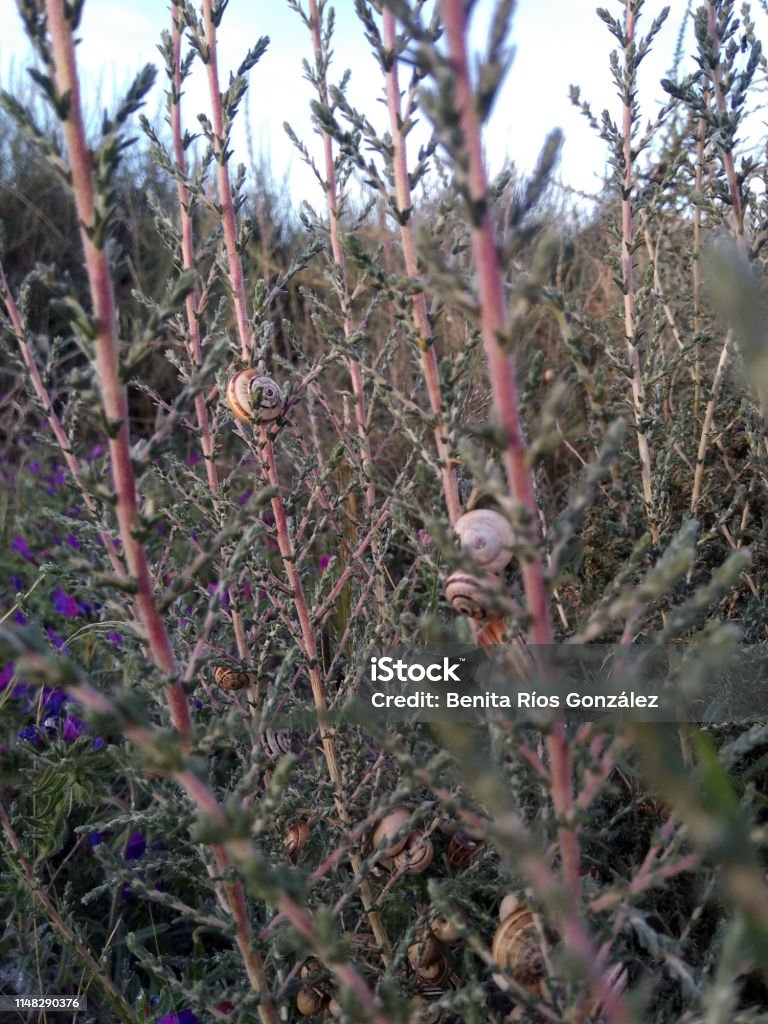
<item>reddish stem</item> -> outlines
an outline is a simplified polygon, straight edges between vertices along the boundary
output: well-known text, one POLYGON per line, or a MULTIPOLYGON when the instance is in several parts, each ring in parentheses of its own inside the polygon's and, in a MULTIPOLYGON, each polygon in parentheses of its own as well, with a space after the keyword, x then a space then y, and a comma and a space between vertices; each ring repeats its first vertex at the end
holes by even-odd
MULTIPOLYGON (((136 582, 138 606, 154 661, 159 670, 172 678, 176 675, 175 659, 164 622, 155 604, 146 552, 135 534, 140 523, 135 479, 131 457, 127 392, 120 378, 119 353, 111 275, 106 251, 93 241, 96 214, 92 160, 85 133, 73 39, 61 0, 46 0, 47 21, 51 39, 56 92, 59 97, 68 96, 68 110, 63 129, 70 160, 72 184, 78 215, 96 326, 95 361, 105 415, 110 425, 109 449, 116 496, 116 512, 128 570, 136 582)), ((165 688, 172 720, 188 750, 192 728, 188 700, 180 682, 174 681, 165 688)))
POLYGON ((205 29, 205 40, 208 50, 206 63, 211 103, 214 135, 214 149, 217 166, 218 192, 226 248, 229 264, 229 275, 233 296, 238 334, 241 346, 241 357, 246 363, 253 348, 253 340, 247 315, 247 305, 243 270, 237 247, 238 243, 236 216, 228 167, 222 98, 219 81, 217 53, 216 30, 212 15, 212 0, 203 0, 202 6, 205 29))

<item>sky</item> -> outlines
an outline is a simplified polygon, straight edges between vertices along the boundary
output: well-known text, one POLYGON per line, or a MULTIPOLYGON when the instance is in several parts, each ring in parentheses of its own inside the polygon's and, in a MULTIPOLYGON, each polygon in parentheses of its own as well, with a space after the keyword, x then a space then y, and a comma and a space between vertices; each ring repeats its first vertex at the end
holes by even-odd
MULTIPOLYGON (((508 156, 524 174, 533 168, 549 130, 559 126, 565 137, 558 177, 570 187, 589 193, 598 190, 606 166, 605 146, 569 101, 569 86, 576 83, 597 114, 607 107, 616 118, 620 108, 611 79, 608 58, 614 41, 589 0, 518 0, 511 36, 517 54, 486 131, 485 144, 491 171, 498 170, 508 156)), ((250 75, 250 131, 256 153, 267 156, 275 181, 285 181, 294 202, 304 198, 317 207, 322 198, 316 180, 301 163, 284 131, 283 122, 287 120, 315 157, 321 158, 320 140, 313 133, 308 110, 312 89, 303 79, 302 58, 312 59, 311 40, 298 15, 282 0, 230 0, 219 34, 221 82, 262 34, 270 37, 270 47, 250 75)), ((161 122, 164 81, 156 43, 162 30, 171 26, 167 0, 86 0, 77 55, 83 75, 85 105, 96 119, 100 116, 99 102, 106 106, 145 62, 157 63, 160 74, 144 110, 152 122, 161 122)), ((332 79, 336 81, 347 67, 351 71, 350 98, 378 126, 385 127, 386 115, 381 99, 382 81, 354 13, 353 0, 337 0, 332 79)), ((657 82, 671 69, 677 36, 686 14, 687 0, 668 0, 672 12, 639 72, 642 121, 653 118, 664 96, 657 82)), ((16 11, 4 19, 0 50, 0 83, 20 82, 30 52, 16 11)), ((188 83, 184 103, 185 123, 192 131, 197 127, 196 114, 209 111, 204 76, 198 72, 188 83)), ((494 0, 477 0, 470 39, 475 50, 482 47, 494 0)), ((248 164, 243 107, 233 141, 237 160, 248 164)), ((646 0, 639 28, 645 31, 664 5, 660 0, 646 0)), ((615 0, 602 1, 619 18, 624 5, 615 0)))

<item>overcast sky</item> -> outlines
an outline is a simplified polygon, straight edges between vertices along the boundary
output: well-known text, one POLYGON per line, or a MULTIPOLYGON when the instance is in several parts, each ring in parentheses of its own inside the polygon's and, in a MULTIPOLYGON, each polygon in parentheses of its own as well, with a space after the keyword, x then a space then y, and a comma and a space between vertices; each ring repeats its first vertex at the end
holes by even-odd
MULTIPOLYGON (((485 137, 489 160, 496 169, 507 154, 526 172, 532 168, 549 129, 558 126, 566 136, 559 176, 577 189, 594 192, 605 168, 605 148, 569 101, 569 85, 578 84, 598 115, 607 106, 615 116, 620 106, 611 83, 608 56, 614 42, 589 0, 519 0, 511 37, 516 47, 515 60, 485 137)), ((301 58, 311 58, 311 41, 298 16, 281 0, 230 0, 220 31, 220 56, 222 80, 261 34, 270 36, 270 48, 251 74, 250 126, 256 149, 267 155, 278 182, 287 171, 293 199, 306 198, 315 205, 321 200, 316 182, 301 165, 281 125, 287 120, 318 157, 320 141, 312 134, 307 107, 312 91, 302 77, 301 58)), ((94 108, 99 88, 104 104, 145 62, 161 63, 155 45, 162 29, 170 27, 170 14, 166 0, 86 0, 78 57, 84 76, 86 105, 94 108)), ((337 23, 332 74, 336 80, 347 67, 351 72, 351 98, 376 124, 385 125, 385 112, 380 102, 382 82, 356 18, 352 0, 336 0, 337 23)), ((687 0, 670 0, 671 14, 641 70, 641 98, 644 120, 654 115, 663 96, 657 82, 670 70, 677 35, 686 13, 687 0)), ((19 79, 30 54, 17 13, 3 19, 3 34, 0 43, 0 72, 4 84, 19 79)), ((198 73, 188 86, 184 104, 186 125, 195 130, 197 113, 208 109, 204 78, 198 73)), ((493 0, 477 0, 471 42, 481 47, 493 0)), ((150 119, 159 121, 164 86, 162 73, 145 109, 150 119)), ((640 26, 645 31, 664 5, 660 0, 647 0, 640 26)), ((247 162, 242 123, 234 142, 237 159, 247 162)), ((602 0, 620 18, 623 4, 602 0)))

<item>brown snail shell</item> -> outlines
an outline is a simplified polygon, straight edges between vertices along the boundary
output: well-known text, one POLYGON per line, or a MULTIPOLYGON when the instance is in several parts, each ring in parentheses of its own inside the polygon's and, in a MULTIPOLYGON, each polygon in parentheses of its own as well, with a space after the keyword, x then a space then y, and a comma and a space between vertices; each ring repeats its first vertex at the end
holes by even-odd
POLYGON ((451 963, 446 949, 433 935, 429 935, 422 941, 410 946, 408 952, 408 960, 419 980, 437 986, 442 986, 451 976, 451 963))
POLYGON ((404 849, 409 839, 409 835, 402 832, 412 816, 412 808, 403 804, 393 806, 379 822, 372 835, 371 843, 375 849, 387 844, 380 852, 380 860, 393 858, 404 849), (396 838, 399 833, 401 838, 396 838))
POLYGON ((492 509, 475 509, 460 516, 454 527, 462 549, 481 570, 490 573, 499 573, 508 565, 512 558, 516 537, 514 529, 503 514, 492 509))
POLYGON ((304 1016, 309 1016, 321 1012, 326 1006, 329 1000, 328 996, 320 989, 312 986, 303 986, 298 992, 296 998, 296 1006, 299 1013, 304 1016))
POLYGON ((434 851, 432 843, 421 830, 417 829, 409 834, 405 845, 401 851, 394 856, 394 863, 396 868, 406 868, 406 874, 419 874, 424 872, 432 862, 434 851))
POLYGON ((289 860, 292 864, 296 863, 300 849, 305 845, 309 836, 310 830, 309 824, 305 819, 301 819, 289 827, 284 836, 284 844, 286 847, 289 860))
MULTIPOLYGON (((439 915, 430 923, 431 930, 436 939, 448 946, 458 944, 461 940, 461 934, 458 926, 453 920, 443 915, 439 915)), ((464 915, 457 915, 461 919, 464 915)))
POLYGON ((512 611, 512 604, 503 590, 502 580, 494 574, 475 575, 460 571, 451 574, 446 581, 445 594, 453 609, 459 614, 481 621, 499 617, 499 612, 503 610, 512 611))
POLYGON ((222 666, 217 666, 214 670, 214 679, 217 685, 223 689, 231 691, 237 691, 245 688, 251 683, 252 679, 251 674, 246 672, 240 671, 230 667, 222 666))
POLYGON ((262 747, 269 757, 273 759, 277 759, 293 752, 294 748, 293 737, 289 730, 281 729, 277 730, 268 728, 260 732, 259 738, 262 747))
POLYGON ((278 418, 283 408, 283 394, 277 382, 271 377, 259 374, 257 370, 250 368, 239 371, 231 378, 227 386, 226 397, 227 404, 234 415, 243 422, 269 422, 278 418))
POLYGON ((483 839, 474 837, 462 829, 458 829, 452 837, 448 845, 447 856, 450 863, 455 867, 465 868, 486 843, 483 839))
MULTIPOLYGON (((544 974, 544 962, 536 926, 533 915, 523 904, 517 903, 510 913, 502 920, 495 933, 492 945, 492 954, 497 964, 509 973, 518 984, 537 991, 544 974)), ((494 979, 501 989, 508 987, 502 975, 494 975, 494 979)))

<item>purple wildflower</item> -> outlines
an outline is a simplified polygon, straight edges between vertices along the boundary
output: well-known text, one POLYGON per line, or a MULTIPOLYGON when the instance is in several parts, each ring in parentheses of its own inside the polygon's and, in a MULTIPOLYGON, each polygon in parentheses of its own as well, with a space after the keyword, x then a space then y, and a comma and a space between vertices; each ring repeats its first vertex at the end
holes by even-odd
POLYGON ((126 844, 124 852, 124 857, 127 861, 140 859, 143 855, 146 849, 146 839, 141 831, 135 830, 129 837, 126 844))
POLYGON ((322 556, 319 560, 319 568, 321 573, 325 571, 332 560, 332 556, 326 556, 322 556))
POLYGON ((88 834, 87 839, 87 843, 90 848, 93 848, 100 844, 103 840, 103 834, 99 831, 93 831, 88 834))
POLYGON ((66 654, 70 653, 70 649, 66 645, 64 639, 51 627, 46 628, 46 634, 49 640, 56 648, 58 650, 66 654))
POLYGON ((158 1020, 156 1024, 199 1024, 199 1019, 195 1013, 190 1009, 186 1009, 181 1011, 165 1015, 158 1020))
POLYGON ((43 710, 50 715, 55 715, 60 712, 67 700, 67 695, 65 691, 59 688, 52 689, 46 688, 43 691, 43 710))
POLYGON ((62 737, 65 742, 70 743, 75 741, 87 728, 85 722, 76 716, 71 714, 67 714, 64 723, 62 731, 62 737))
POLYGON ((55 610, 60 614, 66 617, 71 618, 78 616, 80 613, 80 608, 75 598, 68 594, 59 587, 52 593, 51 597, 55 610))
POLYGON ((26 615, 21 611, 17 611, 14 616, 14 621, 18 624, 23 626, 28 624, 28 619, 26 615))
POLYGON ((123 637, 121 633, 117 631, 110 631, 106 634, 106 638, 108 642, 120 646, 123 642, 123 637))
POLYGON ((18 738, 24 741, 27 741, 38 747, 42 747, 44 744, 43 736, 36 726, 32 725, 26 726, 18 732, 18 738))
POLYGON ((11 582, 16 592, 18 592, 24 589, 24 584, 23 579, 19 576, 14 573, 11 577, 11 582))
POLYGON ((11 549, 22 555, 22 557, 29 561, 33 561, 34 557, 29 548, 25 538, 21 535, 17 535, 11 543, 11 549))
POLYGON ((0 672, 0 692, 7 687, 14 675, 15 671, 14 662, 8 662, 0 672))
POLYGON ((89 459, 93 460, 101 456, 103 449, 101 444, 97 444, 92 447, 89 455, 89 459))
POLYGON ((100 750, 104 748, 105 742, 102 736, 98 735, 94 738, 92 745, 92 750, 95 752, 100 750))
POLYGON ((78 540, 72 533, 68 533, 66 537, 66 541, 69 546, 75 550, 79 550, 81 548, 81 544, 78 540))

